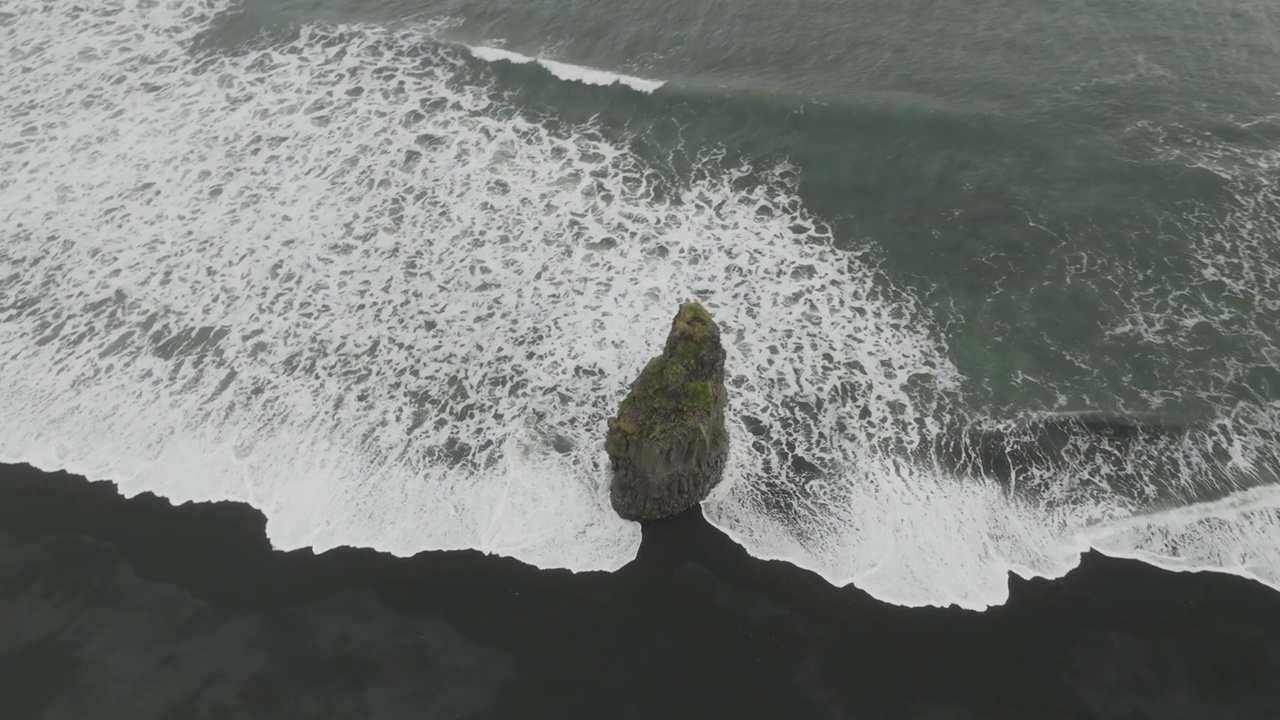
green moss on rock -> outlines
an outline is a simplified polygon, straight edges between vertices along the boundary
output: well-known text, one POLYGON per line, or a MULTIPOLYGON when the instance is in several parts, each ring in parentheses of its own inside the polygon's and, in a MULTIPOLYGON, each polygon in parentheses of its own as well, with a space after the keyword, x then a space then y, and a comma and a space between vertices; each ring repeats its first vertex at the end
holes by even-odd
POLYGON ((655 438, 670 429, 685 426, 697 420, 690 413, 703 409, 714 400, 715 389, 711 381, 717 363, 724 361, 718 330, 710 315, 700 303, 683 303, 673 323, 663 354, 650 359, 609 425, 629 434, 655 438))
POLYGON ((710 404, 713 398, 714 392, 711 383, 705 381, 690 384, 685 398, 684 405, 685 409, 691 411, 700 409, 710 404))

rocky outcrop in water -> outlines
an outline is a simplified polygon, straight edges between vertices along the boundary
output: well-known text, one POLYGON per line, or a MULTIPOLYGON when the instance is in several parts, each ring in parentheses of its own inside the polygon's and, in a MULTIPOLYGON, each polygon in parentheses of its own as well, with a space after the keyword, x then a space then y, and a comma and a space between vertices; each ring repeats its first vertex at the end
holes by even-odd
POLYGON ((609 420, 605 447, 612 464, 611 502, 615 510, 625 519, 642 521, 669 517, 701 502, 720 481, 727 456, 728 442, 724 414, 727 403, 724 375, 725 354, 716 323, 699 303, 684 303, 675 317, 662 354, 649 361, 619 407, 617 415, 609 420))

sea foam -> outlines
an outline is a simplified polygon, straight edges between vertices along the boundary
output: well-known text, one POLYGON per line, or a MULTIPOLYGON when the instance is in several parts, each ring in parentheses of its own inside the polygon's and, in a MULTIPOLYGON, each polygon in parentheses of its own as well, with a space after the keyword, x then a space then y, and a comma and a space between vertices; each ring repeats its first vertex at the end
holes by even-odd
MULTIPOLYGON (((403 555, 431 549, 474 548, 546 567, 609 571, 634 558, 640 530, 610 511, 602 439, 606 418, 663 335, 677 302, 698 297, 723 326, 730 371, 732 449, 725 481, 703 507, 709 519, 759 556, 786 559, 895 603, 984 607, 1005 600, 1008 574, 1060 576, 1091 546, 1237 572, 1275 585, 1274 506, 1266 497, 1243 510, 1197 496, 1209 451, 1230 450, 1232 431, 1140 449, 1127 462, 1177 458, 1170 482, 1126 488, 1107 481, 1113 465, 1081 454, 1060 470, 1030 473, 1013 485, 952 474, 921 452, 949 425, 967 421, 955 400, 962 384, 926 311, 877 270, 871 247, 837 251, 828 228, 802 206, 793 168, 739 166, 711 148, 698 152, 686 177, 667 175, 594 126, 565 127, 521 112, 470 62, 426 33, 359 25, 305 25, 287 42, 256 41, 231 52, 200 51, 225 4, 207 1, 113 2, 53 8, 38 0, 14 0, 0 19, 0 119, 0 456, 116 480, 126 495, 150 490, 178 502, 237 499, 263 510, 276 547, 361 545, 403 555), (1171 516, 1152 512, 1155 500, 1197 508, 1171 516)), ((1257 472, 1259 457, 1244 447, 1240 467, 1257 472)))

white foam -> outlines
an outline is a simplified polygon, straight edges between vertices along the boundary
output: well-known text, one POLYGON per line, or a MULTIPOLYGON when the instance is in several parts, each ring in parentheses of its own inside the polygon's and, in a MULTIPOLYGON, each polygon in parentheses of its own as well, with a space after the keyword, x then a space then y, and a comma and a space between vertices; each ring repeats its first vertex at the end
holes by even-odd
MULTIPOLYGON (((3 214, 0 277, 4 276, 0 452, 117 480, 126 495, 149 490, 179 501, 238 499, 262 509, 277 547, 364 545, 404 555, 430 548, 472 547, 575 570, 615 568, 634 556, 639 529, 609 510, 601 439, 606 417, 667 327, 669 308, 695 295, 715 309, 728 331, 741 405, 781 438, 793 398, 884 381, 865 398, 881 417, 889 403, 910 400, 901 388, 909 376, 949 370, 903 306, 888 298, 867 267, 830 249, 828 233, 801 210, 786 168, 744 184, 756 172, 705 156, 695 178, 666 178, 590 128, 558 132, 520 115, 444 48, 426 37, 368 27, 304 26, 295 42, 197 58, 184 49, 220 6, 118 4, 99 11, 45 15, 30 1, 4 21, 4 45, 35 50, 0 71, 3 214), (827 346, 854 351, 811 370, 803 367, 827 346)), ((764 459, 741 442, 736 465, 761 473, 764 459)))
POLYGON ((1113 556, 1137 559, 1173 571, 1210 571, 1232 573, 1280 589, 1280 569, 1275 561, 1280 555, 1280 488, 1269 486, 1239 491, 1219 500, 1180 507, 1103 526, 1089 533, 1088 540, 1090 546, 1113 556))
POLYGON ((864 451, 865 466, 850 464, 832 485, 843 489, 821 493, 805 510, 810 514, 797 524, 776 513, 761 513, 750 489, 742 487, 733 497, 708 503, 705 508, 714 522, 760 557, 787 561, 817 572, 836 585, 852 584, 885 601, 908 606, 953 604, 970 609, 981 609, 1007 601, 1009 572, 1029 577, 1059 577, 1075 567, 1085 546, 1073 540, 1068 518, 1012 501, 993 483, 976 480, 963 481, 924 467, 884 460, 864 451))
MULTIPOLYGON (((478 548, 549 567, 607 571, 633 558, 640 532, 609 509, 602 439, 606 417, 663 334, 678 301, 698 296, 715 312, 725 331, 733 396, 728 480, 705 505, 708 516, 756 555, 786 559, 896 603, 984 607, 1005 600, 1008 574, 1060 576, 1090 543, 1133 549, 1143 503, 1112 488, 1082 458, 1063 474, 1020 477, 1016 494, 987 481, 957 479, 908 457, 956 417, 949 399, 960 381, 912 296, 894 288, 864 255, 836 251, 826 228, 801 207, 792 170, 730 166, 716 153, 701 156, 691 177, 667 177, 591 126, 561 130, 523 115, 454 52, 422 35, 364 26, 304 26, 289 43, 194 57, 188 47, 225 7, 217 2, 108 3, 47 13, 39 0, 14 0, 0 23, 0 46, 19 49, 0 70, 0 456, 117 480, 126 495, 150 490, 178 501, 238 499, 262 509, 277 547, 363 545, 403 555, 429 549, 478 548)), ((1202 465, 1193 451, 1168 495, 1182 498, 1202 465)), ((1244 545, 1268 526, 1221 513, 1244 545)), ((1196 550, 1199 566, 1241 567, 1196 550)), ((1201 546, 1222 549, 1221 534, 1199 533, 1201 546)), ((1277 559, 1259 543, 1251 567, 1277 559)))
POLYGON ((568 63, 529 56, 503 49, 487 46, 466 46, 470 53, 478 59, 488 62, 502 61, 517 64, 536 63, 558 78, 590 85, 605 86, 621 84, 643 93, 651 93, 664 85, 665 81, 641 78, 568 63))

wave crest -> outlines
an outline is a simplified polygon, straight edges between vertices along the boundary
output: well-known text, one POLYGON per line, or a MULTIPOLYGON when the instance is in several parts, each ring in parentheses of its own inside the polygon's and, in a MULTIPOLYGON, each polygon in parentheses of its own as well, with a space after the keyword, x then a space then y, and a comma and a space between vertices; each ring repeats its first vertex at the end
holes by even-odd
POLYGON ((664 85, 665 81, 641 78, 573 64, 528 56, 508 50, 486 46, 467 46, 468 51, 476 58, 488 62, 509 62, 513 64, 523 64, 536 63, 559 79, 591 85, 605 86, 619 84, 626 86, 643 93, 652 93, 664 85))

